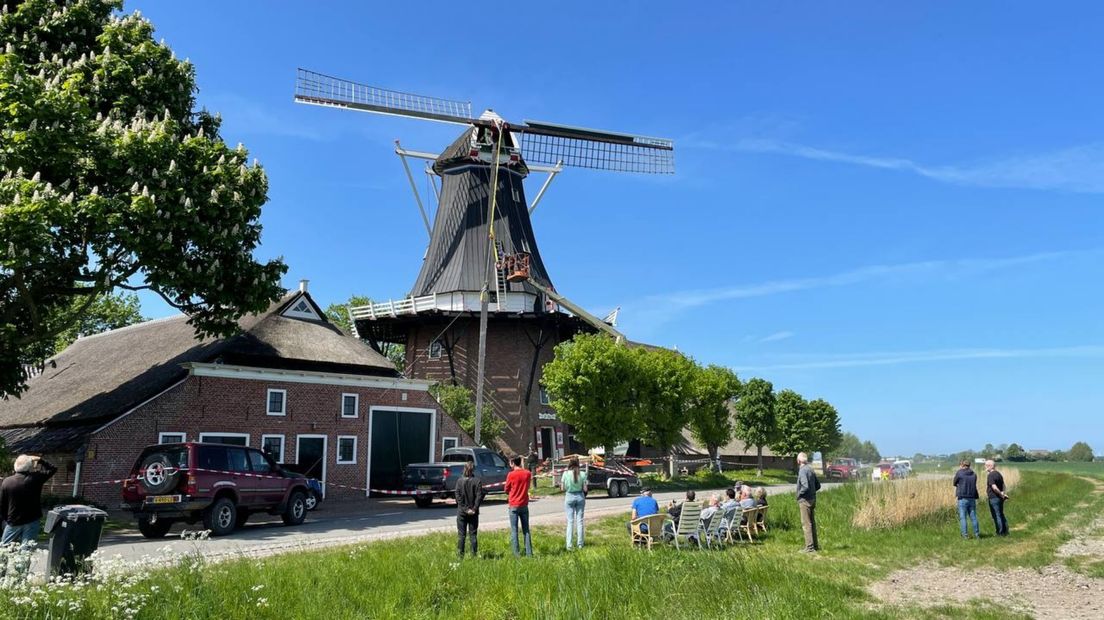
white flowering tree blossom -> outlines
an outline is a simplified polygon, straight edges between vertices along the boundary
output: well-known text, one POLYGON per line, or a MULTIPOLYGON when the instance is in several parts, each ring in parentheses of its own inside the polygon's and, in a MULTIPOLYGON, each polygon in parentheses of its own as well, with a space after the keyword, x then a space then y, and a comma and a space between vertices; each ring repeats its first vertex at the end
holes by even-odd
POLYGON ((219 137, 220 118, 196 108, 194 68, 153 37, 153 25, 138 14, 123 15, 120 0, 0 0, 0 396, 17 395, 25 388, 28 362, 42 358, 40 349, 78 321, 95 299, 115 289, 150 289, 189 316, 198 336, 224 336, 234 332, 239 315, 262 310, 282 293, 278 282, 287 269, 280 259, 260 263, 252 256, 260 241, 259 215, 267 197, 267 177, 255 160, 251 165, 244 146, 230 147, 219 137))

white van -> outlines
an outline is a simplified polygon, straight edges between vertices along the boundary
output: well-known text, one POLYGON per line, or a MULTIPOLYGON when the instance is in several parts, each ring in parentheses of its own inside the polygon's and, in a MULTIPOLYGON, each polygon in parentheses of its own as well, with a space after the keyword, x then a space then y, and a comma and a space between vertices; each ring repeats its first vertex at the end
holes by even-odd
POLYGON ((898 460, 894 462, 897 465, 903 465, 911 474, 912 470, 911 460, 898 460))

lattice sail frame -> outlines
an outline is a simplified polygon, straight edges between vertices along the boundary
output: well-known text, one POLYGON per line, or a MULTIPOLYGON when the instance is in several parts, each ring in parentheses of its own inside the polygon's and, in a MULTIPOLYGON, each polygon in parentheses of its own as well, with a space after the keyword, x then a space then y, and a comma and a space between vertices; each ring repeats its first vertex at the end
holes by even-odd
MULTIPOLYGON (((538 121, 526 120, 523 124, 505 123, 504 128, 519 137, 522 157, 531 163, 649 174, 669 174, 674 172, 674 145, 672 140, 562 125, 538 121)), ((464 125, 493 126, 497 121, 472 118, 471 103, 408 93, 358 83, 299 68, 297 74, 295 100, 302 103, 351 109, 389 115, 410 117, 464 125)))

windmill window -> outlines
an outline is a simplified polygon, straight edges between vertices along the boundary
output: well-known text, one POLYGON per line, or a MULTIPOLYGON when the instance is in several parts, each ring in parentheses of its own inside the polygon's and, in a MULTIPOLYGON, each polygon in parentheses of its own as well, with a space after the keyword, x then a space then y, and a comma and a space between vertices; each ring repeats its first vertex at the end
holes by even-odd
POLYGON ((305 300, 300 300, 298 304, 294 307, 294 311, 301 312, 310 312, 309 308, 305 300))
POLYGON ((540 404, 545 405, 550 405, 550 400, 549 395, 547 390, 543 385, 539 389, 540 404))
POLYGON ((435 339, 430 343, 429 348, 428 357, 431 359, 438 359, 442 358, 443 346, 442 342, 438 339, 435 339))

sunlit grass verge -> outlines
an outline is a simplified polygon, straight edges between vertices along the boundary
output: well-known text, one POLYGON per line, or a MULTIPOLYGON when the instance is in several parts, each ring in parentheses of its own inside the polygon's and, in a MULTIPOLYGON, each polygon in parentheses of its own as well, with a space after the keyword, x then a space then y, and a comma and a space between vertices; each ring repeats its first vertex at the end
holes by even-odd
MULTIPOLYGON (((214 564, 188 557, 175 567, 160 567, 156 558, 132 571, 114 571, 110 561, 101 561, 96 576, 73 584, 15 586, 0 595, 0 619, 197 618, 326 618, 665 618, 921 618, 938 617, 999 618, 1004 609, 994 606, 953 606, 934 611, 884 606, 865 592, 868 584, 899 568, 932 562, 990 570, 1013 566, 1041 566, 1054 561, 1054 552, 1067 537, 1059 525, 1071 514, 1090 519, 1099 513, 1099 504, 1082 505, 1093 489, 1092 483, 1064 474, 1027 473, 1008 512, 1014 529, 1010 538, 993 537, 991 523, 983 523, 983 540, 965 542, 957 534, 957 519, 951 510, 888 530, 864 530, 850 525, 859 499, 859 484, 821 493, 817 503, 822 553, 812 558, 799 553, 802 535, 793 497, 771 497, 771 529, 761 542, 711 551, 640 550, 630 547, 622 515, 587 524, 586 547, 577 553, 564 551, 561 526, 538 527, 534 534, 536 557, 516 560, 509 554, 507 533, 501 530, 480 533, 481 557, 457 560, 453 535, 441 534, 315 551, 306 543, 301 551, 258 560, 246 558, 214 564)), ((945 492, 954 497, 948 480, 945 492)))
MULTIPOLYGON (((923 519, 956 507, 955 495, 949 492, 951 477, 934 479, 910 478, 888 482, 864 483, 858 488, 858 502, 852 522, 857 527, 869 529, 895 527, 917 519, 923 519)), ((1014 468, 1002 469, 1006 490, 1011 491, 1020 483, 1020 472, 1014 468)), ((978 475, 979 505, 986 498, 984 473, 978 475)))

